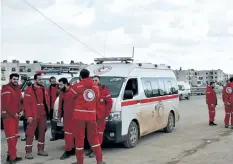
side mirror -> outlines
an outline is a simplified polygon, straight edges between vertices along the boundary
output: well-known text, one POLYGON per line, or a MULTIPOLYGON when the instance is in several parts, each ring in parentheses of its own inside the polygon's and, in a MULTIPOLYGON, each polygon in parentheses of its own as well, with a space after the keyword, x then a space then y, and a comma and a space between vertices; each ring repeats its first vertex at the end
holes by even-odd
POLYGON ((124 95, 124 100, 131 99, 133 98, 133 91, 131 90, 125 90, 124 95))

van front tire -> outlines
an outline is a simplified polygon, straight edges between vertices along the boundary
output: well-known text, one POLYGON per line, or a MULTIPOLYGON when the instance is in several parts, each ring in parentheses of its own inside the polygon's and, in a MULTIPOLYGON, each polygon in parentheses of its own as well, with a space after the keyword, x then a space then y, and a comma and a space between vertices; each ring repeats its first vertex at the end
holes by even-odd
POLYGON ((174 116, 172 112, 170 112, 168 117, 168 121, 167 125, 164 129, 165 132, 167 133, 171 133, 172 132, 174 128, 175 120, 174 116))
POLYGON ((139 138, 139 132, 137 124, 136 124, 133 120, 130 124, 128 131, 127 140, 124 141, 124 146, 127 148, 132 148, 136 146, 138 142, 139 138))

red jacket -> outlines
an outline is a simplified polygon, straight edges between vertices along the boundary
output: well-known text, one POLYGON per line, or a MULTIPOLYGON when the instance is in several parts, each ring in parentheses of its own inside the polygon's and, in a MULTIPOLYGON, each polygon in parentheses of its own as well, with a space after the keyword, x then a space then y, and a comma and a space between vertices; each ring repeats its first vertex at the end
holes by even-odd
POLYGON ((75 101, 73 113, 73 118, 75 119, 88 121, 89 120, 96 120, 96 109, 99 109, 99 100, 100 102, 99 95, 99 89, 97 85, 95 84, 91 78, 87 78, 80 81, 80 82, 73 85, 71 89, 71 97, 75 97, 75 101))
POLYGON ((225 104, 229 103, 233 103, 233 83, 232 82, 228 82, 224 87, 222 91, 222 99, 225 104))
POLYGON ((49 106, 49 99, 47 91, 44 87, 36 87, 33 85, 29 87, 28 87, 25 92, 24 95, 24 106, 26 118, 31 117, 33 117, 33 119, 40 118, 40 116, 46 116, 48 113, 50 109, 49 106))
POLYGON ((1 95, 1 109, 2 117, 5 118, 15 118, 16 113, 18 113, 22 110, 21 105, 22 96, 21 91, 19 86, 15 86, 9 83, 10 84, 4 85, 2 86, 1 95))
POLYGON ((58 114, 58 119, 61 119, 62 116, 64 119, 64 121, 67 121, 72 119, 73 109, 74 104, 75 102, 75 98, 70 98, 70 96, 68 95, 70 95, 72 91, 69 89, 68 91, 64 92, 61 91, 59 95, 59 99, 58 114))
POLYGON ((97 117, 101 119, 103 119, 104 117, 104 119, 110 114, 112 107, 113 103, 110 93, 109 89, 104 85, 100 85, 99 87, 100 95, 100 105, 98 110, 97 108, 97 117))
POLYGON ((217 105, 217 99, 216 92, 214 91, 215 90, 210 87, 207 87, 206 92, 206 103, 209 105, 213 105, 211 104, 216 105, 217 105))
POLYGON ((54 104, 56 100, 57 96, 58 87, 56 85, 55 87, 51 85, 50 85, 48 89, 49 103, 50 101, 49 107, 50 109, 54 109, 54 104))

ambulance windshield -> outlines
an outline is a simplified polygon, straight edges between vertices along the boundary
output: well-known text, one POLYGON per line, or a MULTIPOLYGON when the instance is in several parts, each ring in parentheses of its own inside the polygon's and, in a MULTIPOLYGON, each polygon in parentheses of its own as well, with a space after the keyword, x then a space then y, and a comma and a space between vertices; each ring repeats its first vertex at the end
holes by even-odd
POLYGON ((117 98, 119 96, 123 82, 124 82, 124 77, 113 77, 101 76, 100 79, 100 81, 102 85, 106 85, 110 91, 112 98, 117 98))

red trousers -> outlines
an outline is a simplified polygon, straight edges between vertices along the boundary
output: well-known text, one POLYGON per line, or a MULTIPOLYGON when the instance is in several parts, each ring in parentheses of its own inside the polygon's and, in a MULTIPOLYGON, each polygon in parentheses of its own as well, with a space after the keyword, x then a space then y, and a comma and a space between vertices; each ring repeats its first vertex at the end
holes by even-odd
POLYGON ((44 150, 45 134, 45 133, 47 129, 47 120, 46 116, 40 116, 42 117, 38 118, 31 123, 28 123, 27 129, 26 132, 26 146, 25 148, 26 152, 32 152, 32 145, 34 137, 35 131, 38 125, 38 151, 42 151, 44 150))
POLYGON ((212 105, 208 104, 209 116, 209 122, 213 122, 215 119, 215 105, 212 105))
POLYGON ((102 151, 101 146, 99 142, 99 138, 96 121, 88 121, 78 120, 74 120, 73 123, 73 132, 75 137, 76 153, 77 163, 79 164, 83 164, 84 160, 83 153, 84 155, 84 144, 85 132, 85 128, 87 128, 87 134, 88 140, 92 148, 92 149, 96 155, 96 161, 98 162, 102 162, 102 151))
POLYGON ((225 118, 224 120, 225 126, 226 124, 228 127, 230 119, 231 116, 231 124, 233 127, 233 105, 225 105, 225 118))
POLYGON ((106 122, 105 118, 101 119, 98 119, 97 121, 97 125, 99 133, 99 141, 101 145, 103 141, 103 136, 106 124, 106 122))
POLYGON ((68 151, 72 150, 75 146, 73 132, 72 134, 73 123, 71 119, 70 120, 66 119, 68 120, 64 120, 64 130, 65 138, 64 136, 65 140, 65 150, 68 151))
POLYGON ((17 119, 11 118, 4 118, 3 121, 4 129, 5 133, 8 146, 8 155, 9 155, 11 160, 14 160, 16 157, 17 150, 16 147, 18 139, 18 127, 19 121, 17 119))

